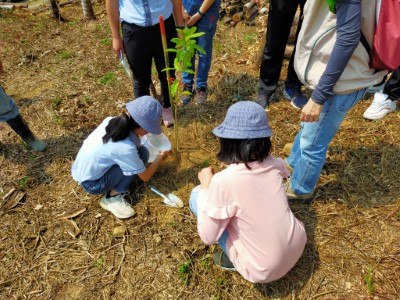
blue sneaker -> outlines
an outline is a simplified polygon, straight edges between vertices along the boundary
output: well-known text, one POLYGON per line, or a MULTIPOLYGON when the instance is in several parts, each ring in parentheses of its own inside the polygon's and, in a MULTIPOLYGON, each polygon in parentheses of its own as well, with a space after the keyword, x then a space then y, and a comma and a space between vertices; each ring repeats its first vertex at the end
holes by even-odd
POLYGON ((302 109, 307 103, 308 102, 308 98, 303 94, 300 87, 287 88, 285 87, 283 91, 283 96, 287 99, 291 101, 291 105, 296 108, 298 109, 302 109))

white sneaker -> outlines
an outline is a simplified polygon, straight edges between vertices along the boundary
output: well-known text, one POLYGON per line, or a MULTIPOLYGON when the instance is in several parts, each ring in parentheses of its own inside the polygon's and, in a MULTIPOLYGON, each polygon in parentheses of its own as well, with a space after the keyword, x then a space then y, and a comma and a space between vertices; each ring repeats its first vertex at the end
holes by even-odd
POLYGON ((375 93, 374 98, 371 104, 364 113, 363 116, 366 119, 373 120, 377 120, 382 118, 389 113, 394 111, 395 109, 396 111, 396 102, 389 99, 387 95, 383 93, 379 92, 375 93))
POLYGON ((120 219, 123 219, 131 217, 136 213, 129 203, 127 203, 124 197, 124 194, 118 194, 118 195, 111 197, 107 198, 106 196, 103 197, 100 202, 100 206, 104 209, 110 212, 120 219))

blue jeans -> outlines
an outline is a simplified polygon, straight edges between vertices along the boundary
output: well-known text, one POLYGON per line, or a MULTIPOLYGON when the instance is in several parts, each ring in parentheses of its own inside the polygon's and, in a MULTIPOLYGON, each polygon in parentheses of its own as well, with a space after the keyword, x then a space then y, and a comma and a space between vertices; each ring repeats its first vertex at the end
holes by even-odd
MULTIPOLYGON (((193 189, 190 196, 189 202, 189 206, 191 210, 195 215, 196 217, 198 216, 197 209, 197 201, 199 192, 194 189, 193 189)), ((221 236, 218 241, 218 243, 222 250, 227 254, 226 247, 226 243, 229 235, 226 229, 221 236)))
POLYGON ((296 195, 304 195, 313 192, 319 178, 323 166, 326 159, 326 154, 329 144, 339 129, 348 111, 364 96, 366 89, 363 89, 349 94, 337 94, 334 98, 329 101, 325 102, 320 118, 319 122, 302 122, 300 131, 297 135, 292 146, 291 153, 287 160, 288 164, 294 169, 291 178, 291 188, 296 195))
MULTIPOLYGON (((100 178, 95 180, 88 180, 81 183, 81 185, 85 191, 91 194, 105 194, 110 191, 114 190, 119 193, 123 193, 127 191, 131 188, 134 183, 139 181, 138 175, 132 175, 128 176, 124 175, 120 167, 115 164, 100 178)), ((146 147, 142 146, 138 148, 139 156, 145 165, 147 163, 149 156, 149 152, 146 147)))
MULTIPOLYGON (((197 32, 205 32, 205 34, 197 38, 197 44, 205 50, 206 54, 198 52, 197 53, 199 57, 198 68, 196 75, 196 88, 207 88, 207 84, 209 72, 211 65, 212 56, 213 40, 214 35, 216 31, 217 23, 219 16, 219 6, 212 5, 207 12, 194 26, 198 27, 197 28, 197 32)), ((192 88, 194 80, 194 74, 184 72, 182 75, 182 80, 185 85, 192 88)), ((195 71, 195 54, 192 59, 192 70, 195 71)))
POLYGON ((5 122, 14 118, 20 113, 18 107, 13 99, 6 94, 4 90, 0 86, 0 120, 1 122, 5 122))

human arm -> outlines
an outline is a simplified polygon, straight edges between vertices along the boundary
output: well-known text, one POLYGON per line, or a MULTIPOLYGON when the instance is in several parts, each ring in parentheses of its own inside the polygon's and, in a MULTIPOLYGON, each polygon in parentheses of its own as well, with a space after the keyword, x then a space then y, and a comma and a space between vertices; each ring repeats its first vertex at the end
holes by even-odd
POLYGON ((175 22, 176 27, 183 27, 184 25, 183 16, 183 12, 182 1, 180 0, 171 0, 171 1, 173 5, 173 14, 175 22))
POLYGON ((168 157, 169 153, 169 151, 160 151, 160 152, 155 159, 145 170, 145 171, 139 174, 138 175, 139 178, 145 182, 148 182, 152 177, 157 170, 160 164, 164 159, 168 157))
POLYGON ((202 208, 205 204, 208 192, 208 190, 200 187, 198 199, 198 222, 197 226, 198 232, 200 237, 203 242, 209 245, 217 243, 218 239, 220 238, 230 221, 230 218, 223 219, 219 219, 210 217, 206 214, 202 208))
POLYGON ((357 47, 359 43, 361 34, 361 0, 344 0, 336 2, 337 25, 336 26, 337 36, 335 44, 325 70, 319 81, 308 102, 302 110, 300 119, 304 122, 315 122, 319 121, 320 114, 323 108, 323 104, 334 96, 333 88, 342 74, 354 51, 357 47))
POLYGON ((194 26, 203 16, 208 10, 214 2, 216 0, 204 0, 198 11, 193 15, 188 17, 187 26, 194 26))
POLYGON ((113 49, 117 54, 119 57, 120 51, 124 52, 122 39, 120 33, 119 7, 119 1, 117 0, 106 0, 106 8, 108 19, 108 20, 112 35, 112 45, 113 49))

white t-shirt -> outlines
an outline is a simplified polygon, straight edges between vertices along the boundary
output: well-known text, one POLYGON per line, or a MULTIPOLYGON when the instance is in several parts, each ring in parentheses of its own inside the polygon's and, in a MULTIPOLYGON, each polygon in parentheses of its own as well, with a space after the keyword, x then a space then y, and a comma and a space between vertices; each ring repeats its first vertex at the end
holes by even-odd
POLYGON ((72 166, 72 176, 74 180, 80 183, 87 180, 95 180, 100 178, 114 165, 118 165, 121 169, 124 175, 131 176, 129 175, 139 174, 146 170, 143 161, 139 158, 137 147, 133 141, 129 138, 117 142, 113 142, 110 140, 105 144, 103 143, 102 138, 106 133, 105 129, 109 122, 114 117, 108 117, 92 132, 84 142, 72 166))

